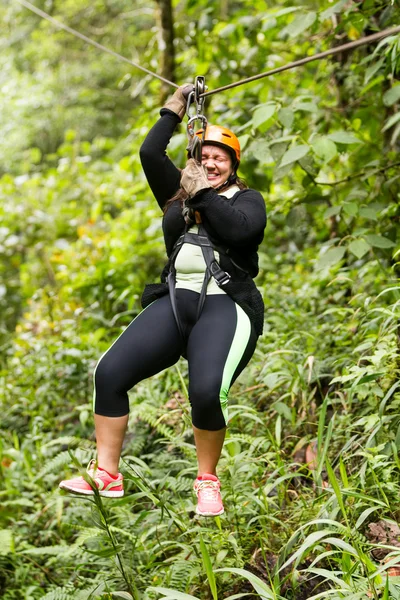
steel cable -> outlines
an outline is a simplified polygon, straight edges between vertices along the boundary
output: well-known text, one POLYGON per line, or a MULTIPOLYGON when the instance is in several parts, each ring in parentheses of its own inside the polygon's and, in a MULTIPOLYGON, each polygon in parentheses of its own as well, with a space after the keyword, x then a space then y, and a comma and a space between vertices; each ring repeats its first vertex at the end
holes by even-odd
POLYGON ((49 21, 58 27, 66 31, 99 49, 108 53, 124 61, 146 73, 176 88, 180 88, 178 85, 140 65, 104 46, 72 28, 58 21, 26 0, 16 0, 16 1, 41 17, 49 21))
MULTIPOLYGON (((382 31, 313 55, 286 64, 257 75, 200 94, 199 98, 205 97, 255 81, 299 66, 337 54, 341 52, 354 49, 363 45, 369 44, 394 34, 400 33, 400 26, 396 26, 382 31)), ((99 49, 108 53, 116 57, 150 75, 176 88, 180 87, 175 83, 115 52, 74 29, 58 21, 26 0, 15 0, 41 17, 49 21, 55 25, 99 49)))
POLYGON ((317 54, 294 61, 280 67, 275 68, 268 71, 239 81, 204 93, 199 95, 199 98, 208 96, 254 81, 306 64, 310 62, 334 55, 343 51, 350 50, 363 45, 374 42, 390 35, 400 33, 400 26, 390 28, 342 45, 317 54))

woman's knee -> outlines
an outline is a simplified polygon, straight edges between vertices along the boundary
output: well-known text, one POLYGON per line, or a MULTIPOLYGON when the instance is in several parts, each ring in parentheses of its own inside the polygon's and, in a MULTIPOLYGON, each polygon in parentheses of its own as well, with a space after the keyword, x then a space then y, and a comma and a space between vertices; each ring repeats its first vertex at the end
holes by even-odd
POLYGON ((128 385, 125 385, 115 365, 114 361, 108 360, 106 355, 97 364, 94 374, 94 398, 93 407, 96 414, 107 416, 123 416, 129 413, 128 385))
POLYGON ((116 384, 118 378, 115 366, 112 361, 108 360, 106 356, 103 356, 99 361, 96 366, 94 373, 94 384, 96 388, 107 386, 112 386, 116 384))
POLYGON ((224 393, 220 390, 220 386, 208 387, 200 385, 189 388, 189 396, 192 409, 192 421, 194 426, 200 429, 212 431, 219 430, 225 427, 227 423, 227 398, 224 393))

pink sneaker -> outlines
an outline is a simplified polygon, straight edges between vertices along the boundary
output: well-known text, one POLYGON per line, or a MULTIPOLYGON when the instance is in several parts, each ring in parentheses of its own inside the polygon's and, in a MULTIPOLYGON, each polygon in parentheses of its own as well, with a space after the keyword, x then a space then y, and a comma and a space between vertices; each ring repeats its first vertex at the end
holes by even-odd
POLYGON ((198 500, 198 504, 196 508, 196 513, 203 516, 217 516, 224 513, 224 509, 220 492, 220 481, 215 475, 206 473, 196 478, 193 488, 197 495, 198 500))
MULTIPOLYGON (((99 467, 95 468, 95 461, 91 461, 88 466, 87 473, 94 481, 99 491, 100 496, 117 498, 124 496, 123 481, 123 477, 121 473, 119 473, 115 476, 111 475, 106 471, 99 467)), ((64 490, 79 494, 88 495, 94 495, 94 492, 91 486, 85 480, 82 476, 71 479, 61 481, 58 487, 64 490)))

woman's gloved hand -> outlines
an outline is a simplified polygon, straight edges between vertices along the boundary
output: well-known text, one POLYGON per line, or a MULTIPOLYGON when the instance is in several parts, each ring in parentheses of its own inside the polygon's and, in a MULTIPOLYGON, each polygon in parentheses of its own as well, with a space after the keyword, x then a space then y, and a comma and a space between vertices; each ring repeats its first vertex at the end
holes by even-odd
POLYGON ((194 159, 188 159, 186 166, 182 171, 181 176, 181 186, 188 195, 191 198, 200 192, 206 189, 212 188, 208 180, 206 168, 194 159))
POLYGON ((179 116, 180 119, 182 120, 186 112, 187 100, 189 95, 194 89, 194 85, 188 83, 179 87, 171 97, 166 102, 163 107, 170 110, 179 116))

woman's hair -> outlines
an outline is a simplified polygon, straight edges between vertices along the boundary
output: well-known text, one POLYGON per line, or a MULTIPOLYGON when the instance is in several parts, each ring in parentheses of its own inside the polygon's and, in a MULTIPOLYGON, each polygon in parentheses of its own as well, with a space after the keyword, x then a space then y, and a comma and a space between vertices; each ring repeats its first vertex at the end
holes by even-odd
MULTIPOLYGON (((184 202, 188 199, 188 194, 182 189, 184 188, 180 188, 166 203, 163 210, 164 214, 167 212, 170 207, 175 201, 179 200, 183 209, 184 202)), ((240 190, 246 189, 249 187, 244 180, 236 176, 236 179, 229 183, 230 184, 226 187, 230 187, 234 185, 238 186, 240 190)))

